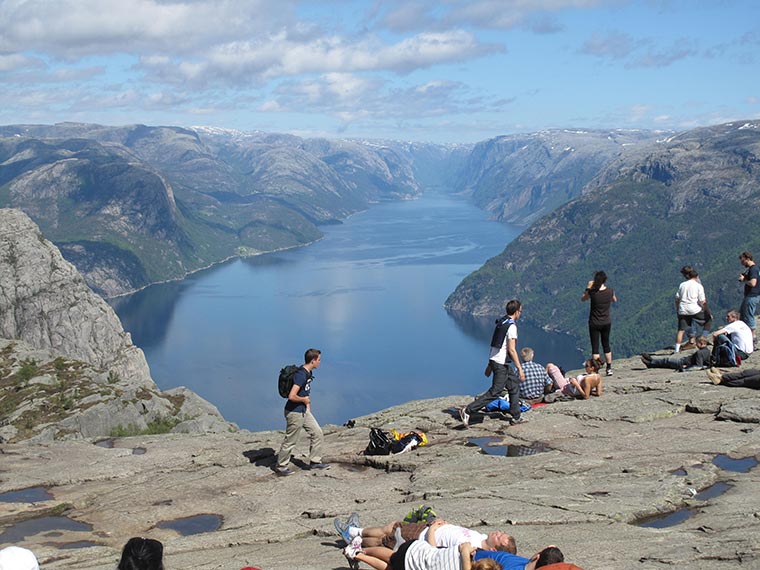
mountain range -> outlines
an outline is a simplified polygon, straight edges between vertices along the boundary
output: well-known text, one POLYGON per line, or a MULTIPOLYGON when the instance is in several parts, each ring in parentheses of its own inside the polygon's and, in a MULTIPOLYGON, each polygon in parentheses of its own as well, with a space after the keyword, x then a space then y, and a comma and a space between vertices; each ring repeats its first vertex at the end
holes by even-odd
POLYGON ((209 127, 184 128, 135 125, 119 127, 74 123, 50 125, 15 125, 0 127, 0 205, 24 210, 77 268, 94 290, 106 296, 121 295, 158 281, 180 278, 190 272, 238 255, 249 255, 307 244, 321 238, 320 225, 335 223, 382 200, 412 199, 425 190, 463 193, 500 220, 527 225, 537 216, 577 196, 585 183, 608 161, 655 137, 654 133, 615 131, 548 131, 531 135, 502 137, 476 145, 440 145, 386 141, 306 139, 284 134, 236 131, 209 127))
POLYGON ((745 121, 686 131, 633 149, 611 161, 587 184, 577 198, 562 205, 533 224, 498 255, 465 279, 445 303, 449 310, 491 315, 501 313, 506 298, 516 297, 525 303, 523 318, 546 329, 569 333, 581 340, 587 338, 586 327, 588 308, 580 302, 581 294, 596 270, 605 270, 620 302, 613 308, 612 351, 622 355, 660 348, 674 341, 677 326, 673 299, 680 280, 679 268, 692 264, 698 271, 716 320, 713 329, 722 325, 725 311, 739 306, 742 294, 737 278, 742 269, 736 258, 743 249, 760 253, 760 234, 757 230, 757 215, 760 204, 760 121, 745 121))

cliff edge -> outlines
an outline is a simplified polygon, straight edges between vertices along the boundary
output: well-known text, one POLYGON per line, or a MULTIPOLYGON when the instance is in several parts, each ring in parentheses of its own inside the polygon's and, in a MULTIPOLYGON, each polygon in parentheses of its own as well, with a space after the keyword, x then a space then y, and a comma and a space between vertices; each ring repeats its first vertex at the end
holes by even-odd
POLYGON ((0 407, 1 413, 0 436, 8 441, 106 436, 115 431, 137 433, 145 430, 212 431, 235 429, 233 425, 225 422, 215 407, 183 387, 162 393, 152 380, 143 352, 134 345, 110 306, 90 290, 73 265, 63 259, 58 249, 44 238, 36 224, 22 211, 0 208, 0 407))

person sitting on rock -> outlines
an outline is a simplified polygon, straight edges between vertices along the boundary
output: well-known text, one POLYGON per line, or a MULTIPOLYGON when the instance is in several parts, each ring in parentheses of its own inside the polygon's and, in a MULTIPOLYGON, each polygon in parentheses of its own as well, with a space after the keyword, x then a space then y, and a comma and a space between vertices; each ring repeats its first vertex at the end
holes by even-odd
MULTIPOLYGON (((547 366, 546 371, 553 382, 554 391, 564 396, 568 396, 577 397, 580 393, 580 384, 574 377, 566 377, 558 366, 550 362, 547 366)), ((545 401, 549 401, 548 400, 545 395, 545 401)))
POLYGON ((712 368, 707 371, 707 375, 713 384, 718 385, 722 385, 730 387, 742 387, 754 389, 760 389, 760 369, 743 369, 736 372, 729 372, 716 368, 712 368))
POLYGON ((727 343, 732 344, 742 359, 743 360, 747 359, 754 349, 753 337, 751 329, 741 320, 738 311, 732 310, 727 313, 725 320, 729 323, 722 328, 715 331, 712 336, 713 340, 713 355, 717 357, 720 345, 727 343))
POLYGON ((164 570, 163 561, 163 546, 161 542, 155 539, 135 537, 128 540, 123 549, 121 557, 116 570, 164 570))
POLYGON ((528 403, 534 403, 542 401, 544 394, 551 391, 552 380, 548 375, 545 367, 533 361, 534 355, 534 349, 525 346, 520 352, 523 363, 522 367, 525 373, 525 380, 520 383, 520 397, 528 403))
POLYGON ((647 368, 666 368, 683 371, 701 370, 709 366, 711 358, 711 352, 708 346, 708 339, 704 336, 699 336, 696 340, 697 351, 687 356, 680 356, 676 355, 668 357, 653 358, 649 353, 641 353, 641 359, 647 368))
POLYGON ((445 548, 458 546, 465 542, 471 544, 473 548, 502 551, 516 553, 516 543, 512 536, 499 531, 492 532, 487 535, 473 530, 436 519, 439 523, 434 527, 432 523, 421 522, 419 523, 391 522, 381 527, 367 527, 363 528, 359 526, 358 514, 352 513, 347 522, 343 523, 339 518, 335 519, 334 524, 337 532, 343 537, 347 544, 358 536, 362 538, 361 543, 363 547, 383 546, 392 549, 396 549, 404 542, 411 540, 418 539, 423 541, 430 540, 431 535, 436 546, 445 548))

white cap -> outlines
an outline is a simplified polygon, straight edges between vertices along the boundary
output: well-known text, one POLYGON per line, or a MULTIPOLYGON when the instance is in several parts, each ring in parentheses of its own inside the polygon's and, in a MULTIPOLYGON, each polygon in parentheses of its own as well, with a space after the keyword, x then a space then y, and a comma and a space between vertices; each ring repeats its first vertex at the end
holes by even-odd
POLYGON ((36 557, 30 550, 15 546, 11 546, 0 550, 0 570, 39 570, 39 566, 36 557))

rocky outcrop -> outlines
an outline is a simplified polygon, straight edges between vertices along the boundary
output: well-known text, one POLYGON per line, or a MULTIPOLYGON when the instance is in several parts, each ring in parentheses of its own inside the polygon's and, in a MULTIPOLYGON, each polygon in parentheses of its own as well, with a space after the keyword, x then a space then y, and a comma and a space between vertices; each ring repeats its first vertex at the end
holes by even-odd
POLYGON ((237 569, 247 566, 276 569, 347 568, 331 520, 357 510, 365 527, 398 519, 420 503, 430 504, 445 519, 486 532, 499 529, 515 536, 519 553, 529 555, 548 543, 557 544, 571 561, 588 570, 628 570, 678 568, 717 570, 760 567, 760 496, 755 491, 760 481, 760 437, 757 411, 746 406, 757 399, 758 391, 713 386, 703 373, 645 369, 636 359, 615 362, 615 377, 605 379, 603 397, 547 405, 526 413, 527 423, 511 427, 500 417, 475 418, 468 430, 462 428, 453 408, 470 400, 466 395, 412 402, 355 419, 355 428, 325 426, 325 459, 333 465, 328 471, 303 471, 307 442, 296 447, 295 475, 278 479, 271 470, 283 433, 271 432, 185 436, 175 435, 116 438, 111 449, 81 442, 3 445, 0 492, 43 486, 51 493, 48 500, 6 502, 0 522, 5 527, 51 513, 64 514, 90 529, 60 531, 53 540, 45 533, 28 533, 22 544, 36 551, 45 570, 113 569, 123 544, 130 536, 150 536, 164 541, 168 568, 237 569), (371 426, 425 431, 430 444, 394 457, 361 456, 371 426), (216 515, 220 528, 186 536, 165 526, 167 521, 190 522, 195 515, 216 515), (682 514, 682 522, 661 529, 641 526, 649 517, 682 514), (745 458, 743 470, 736 470, 731 461, 745 458), (73 543, 86 547, 64 548, 73 543))
POLYGON ((43 235, 27 215, 17 210, 0 209, 0 348, 2 355, 0 384, 4 414, 0 435, 8 440, 33 438, 42 439, 107 435, 117 428, 139 432, 159 422, 163 429, 198 431, 230 428, 215 408, 183 388, 173 393, 161 393, 152 381, 143 352, 132 343, 111 307, 89 289, 76 270, 43 235))

